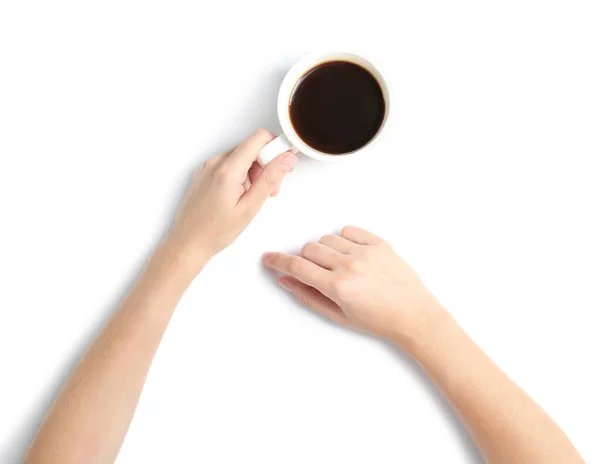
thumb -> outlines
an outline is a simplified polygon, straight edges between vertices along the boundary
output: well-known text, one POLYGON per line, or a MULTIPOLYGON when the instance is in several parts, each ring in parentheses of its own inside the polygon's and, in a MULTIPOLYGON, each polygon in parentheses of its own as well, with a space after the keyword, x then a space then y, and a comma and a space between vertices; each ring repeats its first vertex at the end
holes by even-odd
POLYGON ((240 200, 243 207, 247 208, 254 214, 256 214, 265 201, 278 187, 287 173, 293 169, 297 161, 297 157, 289 151, 276 158, 266 165, 260 174, 255 180, 247 191, 240 200))

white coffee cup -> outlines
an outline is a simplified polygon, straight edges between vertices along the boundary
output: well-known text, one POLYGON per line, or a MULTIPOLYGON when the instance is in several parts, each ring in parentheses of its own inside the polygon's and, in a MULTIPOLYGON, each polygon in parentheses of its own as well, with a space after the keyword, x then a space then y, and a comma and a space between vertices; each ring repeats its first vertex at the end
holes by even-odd
POLYGON ((348 156, 358 154, 371 144, 381 134, 389 113, 389 93, 385 82, 380 72, 366 59, 352 53, 340 52, 323 52, 309 55, 300 60, 289 70, 284 78, 279 91, 277 103, 278 118, 284 134, 279 136, 262 148, 259 154, 258 160, 262 167, 279 155, 287 151, 296 153, 300 152, 314 159, 325 161, 333 161, 340 160, 348 156), (296 132, 290 119, 289 106, 291 97, 299 80, 308 72, 319 65, 330 61, 344 61, 354 63, 368 70, 376 79, 382 90, 385 104, 385 115, 377 133, 368 143, 358 149, 351 152, 339 154, 330 154, 319 151, 307 145, 296 132))

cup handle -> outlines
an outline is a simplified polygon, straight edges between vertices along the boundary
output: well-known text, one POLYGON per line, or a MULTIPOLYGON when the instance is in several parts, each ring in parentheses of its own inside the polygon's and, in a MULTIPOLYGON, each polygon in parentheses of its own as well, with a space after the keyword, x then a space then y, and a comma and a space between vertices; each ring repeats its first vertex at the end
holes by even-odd
POLYGON ((258 159, 258 163, 263 167, 279 155, 287 151, 290 151, 296 154, 298 151, 291 143, 286 136, 282 134, 270 142, 262 148, 259 152, 258 159))

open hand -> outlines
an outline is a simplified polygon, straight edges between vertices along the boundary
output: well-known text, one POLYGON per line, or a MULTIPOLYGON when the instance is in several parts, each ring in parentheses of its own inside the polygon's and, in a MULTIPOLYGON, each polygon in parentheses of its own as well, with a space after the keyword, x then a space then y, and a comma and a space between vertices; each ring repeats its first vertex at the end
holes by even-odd
POLYGON ((294 294, 302 303, 339 324, 391 339, 406 346, 427 329, 444 311, 433 295, 426 289, 416 274, 393 250, 389 244, 382 239, 362 229, 346 226, 340 235, 326 235, 317 243, 306 243, 299 257, 280 253, 266 253, 263 260, 266 266, 284 274, 279 280, 280 285, 294 294))

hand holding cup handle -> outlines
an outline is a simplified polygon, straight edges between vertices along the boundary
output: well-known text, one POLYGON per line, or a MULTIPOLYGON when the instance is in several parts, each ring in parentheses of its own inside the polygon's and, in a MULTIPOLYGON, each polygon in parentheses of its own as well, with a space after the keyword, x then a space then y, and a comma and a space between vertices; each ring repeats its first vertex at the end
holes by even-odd
POLYGON ((281 154, 287 151, 297 154, 299 150, 293 146, 291 142, 287 138, 284 134, 282 134, 274 139, 266 145, 259 151, 258 160, 259 164, 264 167, 265 166, 274 159, 281 154))

